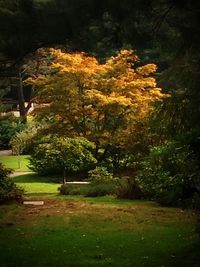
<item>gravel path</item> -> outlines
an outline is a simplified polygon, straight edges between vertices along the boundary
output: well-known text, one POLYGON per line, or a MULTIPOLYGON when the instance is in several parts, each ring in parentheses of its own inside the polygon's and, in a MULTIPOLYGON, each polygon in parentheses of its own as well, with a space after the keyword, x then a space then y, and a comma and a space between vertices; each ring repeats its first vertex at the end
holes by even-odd
POLYGON ((10 177, 14 177, 22 175, 30 174, 34 174, 35 173, 30 171, 28 172, 14 172, 10 174, 10 177))
POLYGON ((12 155, 12 150, 0 150, 0 156, 3 156, 12 155))

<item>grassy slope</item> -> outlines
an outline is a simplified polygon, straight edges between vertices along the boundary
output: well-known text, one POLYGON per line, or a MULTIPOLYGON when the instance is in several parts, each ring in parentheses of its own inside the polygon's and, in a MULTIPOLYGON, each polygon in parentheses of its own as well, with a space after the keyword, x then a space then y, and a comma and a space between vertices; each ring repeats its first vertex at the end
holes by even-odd
POLYGON ((11 168, 18 172, 29 171, 31 170, 28 167, 28 162, 29 164, 28 157, 29 156, 0 156, 0 162, 4 164, 7 168, 11 168))
POLYGON ((198 256, 199 248, 197 244, 198 237, 195 231, 195 216, 191 212, 173 208, 163 208, 152 202, 121 200, 110 197, 86 198, 79 196, 57 196, 57 188, 60 184, 55 184, 47 179, 31 174, 13 178, 18 184, 26 188, 29 198, 44 199, 46 205, 33 207, 13 204, 0 206, 0 266, 5 267, 24 266, 35 267, 54 266, 94 267, 98 266, 135 267, 144 266, 148 267, 165 266, 175 267, 198 266, 198 256))

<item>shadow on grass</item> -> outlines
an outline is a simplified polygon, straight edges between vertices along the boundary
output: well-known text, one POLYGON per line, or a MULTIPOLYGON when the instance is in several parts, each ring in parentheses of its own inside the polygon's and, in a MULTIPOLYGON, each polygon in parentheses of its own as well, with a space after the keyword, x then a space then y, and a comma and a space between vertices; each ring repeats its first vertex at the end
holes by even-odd
POLYGON ((46 192, 48 193, 40 192, 38 193, 34 192, 32 193, 28 193, 27 192, 26 197, 35 197, 33 198, 42 197, 58 197, 59 196, 59 192, 57 193, 50 193, 46 192))
POLYGON ((36 174, 35 174, 31 173, 33 174, 18 175, 20 176, 13 177, 14 182, 19 183, 61 183, 62 179, 57 177, 58 178, 54 177, 47 177, 36 174))
MULTIPOLYGON (((179 251, 178 249, 176 252, 176 256, 178 259, 182 259, 182 261, 181 266, 184 267, 192 266, 193 267, 199 267, 200 265, 200 252, 199 254, 200 248, 200 237, 196 237, 196 240, 191 244, 187 244, 189 245, 185 248, 179 251)), ((184 241, 187 242, 187 240, 184 241)), ((191 238, 192 240, 192 237, 191 238)))

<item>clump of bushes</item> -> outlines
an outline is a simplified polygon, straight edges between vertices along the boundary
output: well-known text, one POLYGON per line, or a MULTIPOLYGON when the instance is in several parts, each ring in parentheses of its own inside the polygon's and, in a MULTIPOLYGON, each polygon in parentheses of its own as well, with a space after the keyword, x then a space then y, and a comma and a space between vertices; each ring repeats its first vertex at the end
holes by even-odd
POLYGON ((59 188, 60 194, 65 195, 85 195, 86 191, 87 193, 88 187, 91 185, 85 184, 64 184, 59 188))
POLYGON ((14 135, 10 141, 11 149, 12 147, 12 152, 14 155, 25 154, 30 154, 33 152, 34 148, 42 138, 38 134, 40 130, 41 130, 45 127, 44 123, 42 126, 40 123, 31 122, 30 124, 26 125, 22 131, 18 132, 14 135))
POLYGON ((84 185, 79 185, 65 184, 60 187, 60 193, 64 195, 83 195, 87 197, 94 197, 115 194, 118 185, 118 181, 115 177, 114 179, 113 176, 105 167, 97 167, 93 170, 88 171, 88 181, 91 183, 84 185))
POLYGON ((39 144, 35 149, 33 153, 30 158, 30 168, 34 171, 44 175, 49 174, 57 174, 61 173, 70 174, 81 172, 85 172, 92 168, 95 163, 96 165, 96 160, 93 155, 93 150, 94 148, 93 143, 84 138, 70 138, 52 137, 47 143, 39 144))
POLYGON ((144 197, 145 196, 138 184, 134 177, 127 176, 120 178, 120 183, 117 189, 117 190, 116 194, 118 198, 133 199, 140 199, 144 197))
POLYGON ((23 196, 23 190, 18 188, 11 178, 8 176, 11 172, 11 170, 6 168, 0 163, 0 203, 4 203, 5 202, 14 200, 17 201, 21 201, 23 196))
POLYGON ((200 175, 198 163, 190 149, 186 146, 182 146, 177 143, 173 142, 169 142, 165 144, 157 147, 152 148, 148 157, 143 161, 142 165, 142 169, 137 176, 137 181, 142 191, 150 198, 154 199, 162 204, 171 205, 178 205, 185 206, 191 205, 195 206, 197 204, 200 194, 200 175))
POLYGON ((116 186, 112 183, 103 183, 105 184, 101 183, 103 184, 91 184, 87 191, 85 192, 85 196, 88 197, 95 197, 109 195, 114 195, 116 190, 116 186))
POLYGON ((97 167, 93 170, 90 170, 88 173, 88 179, 90 182, 90 186, 87 191, 85 195, 88 197, 92 197, 103 196, 108 195, 115 194, 117 186, 117 181, 113 176, 113 174, 108 171, 106 167, 97 167))
POLYGON ((94 184, 107 183, 113 182, 113 174, 108 171, 106 167, 97 167, 94 169, 89 171, 88 174, 88 181, 89 181, 94 184))

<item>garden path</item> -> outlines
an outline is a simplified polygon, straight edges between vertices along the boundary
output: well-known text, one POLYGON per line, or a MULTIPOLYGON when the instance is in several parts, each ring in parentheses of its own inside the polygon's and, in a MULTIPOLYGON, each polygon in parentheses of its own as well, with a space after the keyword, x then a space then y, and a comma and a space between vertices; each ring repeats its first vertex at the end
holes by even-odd
POLYGON ((10 177, 14 177, 22 175, 30 174, 34 174, 35 172, 30 171, 26 172, 17 172, 15 171, 11 173, 10 176, 10 177))
POLYGON ((12 155, 12 150, 0 150, 0 156, 3 156, 12 155))

